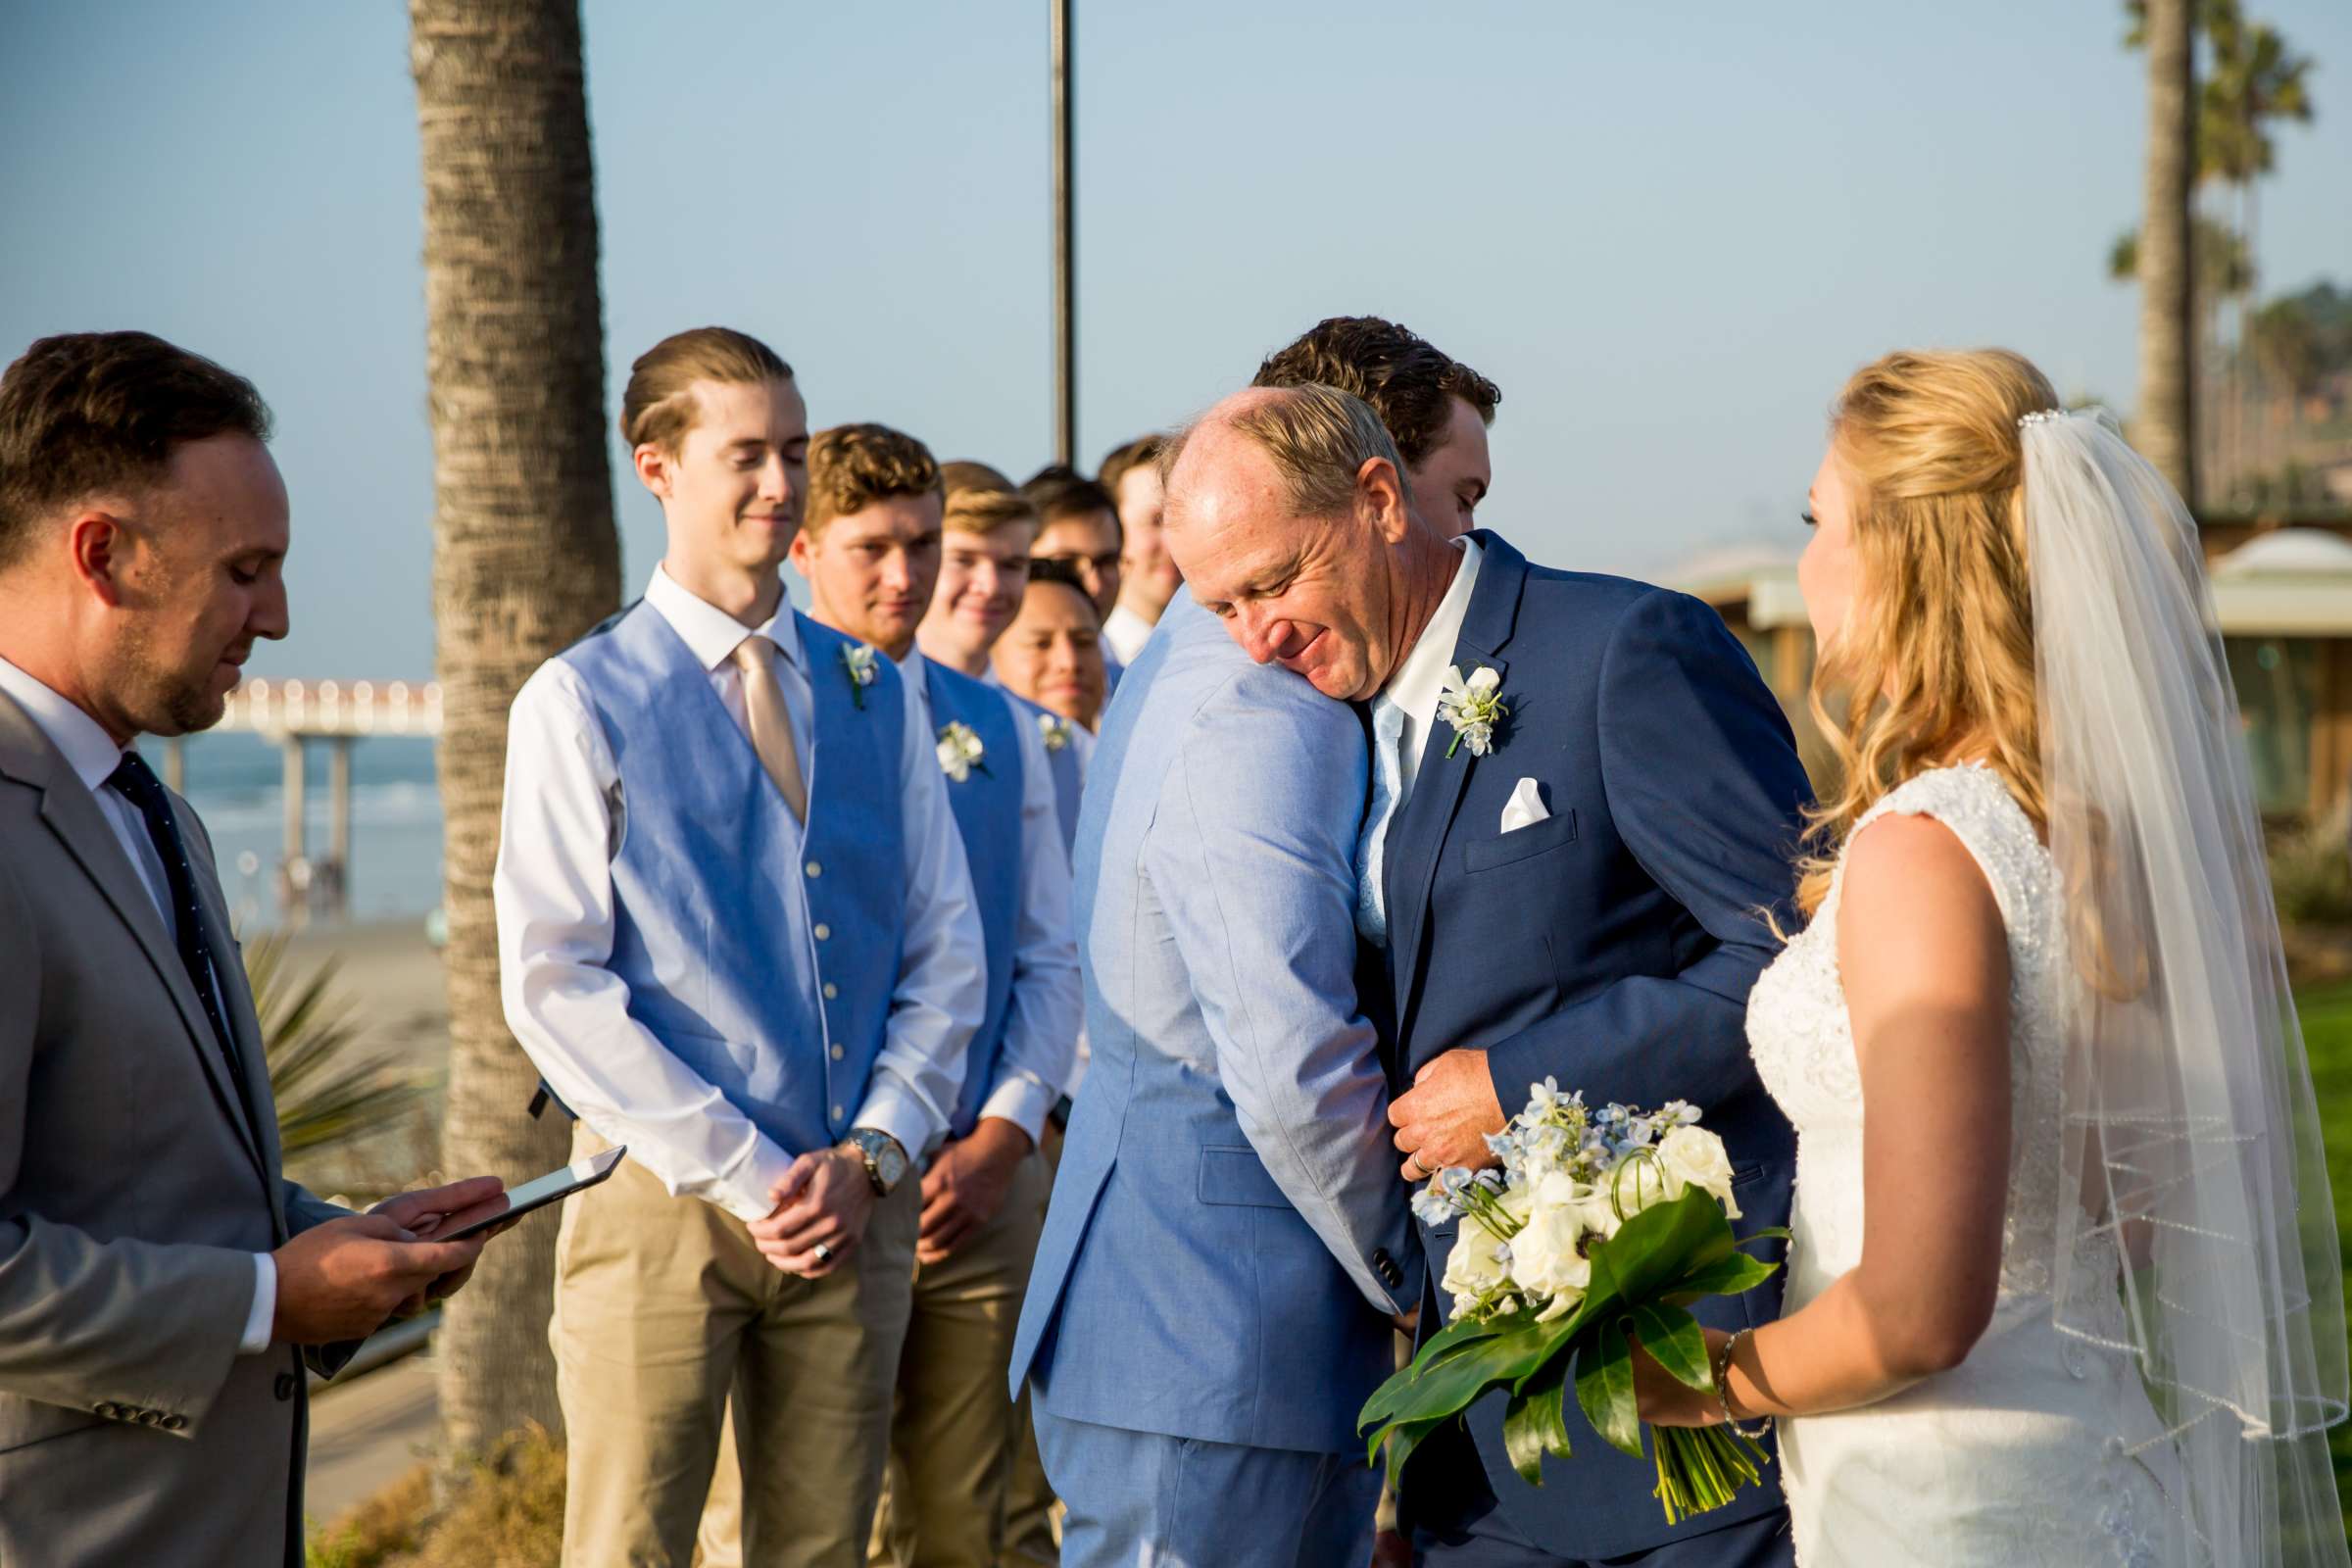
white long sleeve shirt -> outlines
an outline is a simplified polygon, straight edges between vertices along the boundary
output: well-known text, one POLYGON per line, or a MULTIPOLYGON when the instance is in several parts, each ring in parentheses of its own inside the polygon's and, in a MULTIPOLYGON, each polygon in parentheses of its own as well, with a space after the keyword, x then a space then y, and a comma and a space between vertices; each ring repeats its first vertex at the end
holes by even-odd
MULTIPOLYGON (((674 1195, 702 1197, 749 1222, 773 1211, 771 1192, 800 1151, 785 1151, 627 1012, 627 984, 608 967, 614 930, 608 804, 619 776, 582 676, 567 662, 554 659, 526 680, 512 709, 501 849, 494 877, 504 1007, 509 1024, 558 1098, 601 1136, 622 1145, 674 1195)), ((883 1045, 853 1125, 887 1132, 913 1155, 930 1145, 949 1123, 986 1000, 983 937, 931 730, 921 704, 908 700, 901 758, 906 883, 904 947, 883 1045)), ((750 628, 688 591, 658 566, 644 597, 646 610, 662 614, 709 674, 714 691, 738 726, 746 726, 741 677, 731 656, 747 635, 766 635, 779 651, 773 666, 801 757, 811 756, 813 697, 807 657, 787 601, 767 623, 750 628)), ((779 897, 806 898, 800 876, 778 875, 779 897)))
MULTIPOLYGON (((979 1107, 980 1117, 1005 1119, 1039 1142, 1048 1117, 1073 1074, 1083 1004, 1075 943, 1071 870, 1059 830, 1055 788, 1042 734, 1023 709, 1015 708, 1014 718, 1022 749, 1021 872, 1016 929, 1013 934, 1012 978, 997 1086, 979 1107)), ((899 664, 911 694, 923 708, 926 730, 936 730, 929 709, 929 660, 912 648, 899 664)))

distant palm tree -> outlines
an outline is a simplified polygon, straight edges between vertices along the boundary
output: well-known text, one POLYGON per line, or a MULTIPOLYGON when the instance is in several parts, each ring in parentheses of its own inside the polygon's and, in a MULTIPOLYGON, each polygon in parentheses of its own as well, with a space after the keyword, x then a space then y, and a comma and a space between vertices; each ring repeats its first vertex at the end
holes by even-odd
MULTIPOLYGON (((2273 169, 2276 149, 2268 127, 2277 121, 2308 122, 2313 116, 2307 82, 2312 61, 2293 53, 2275 26, 2245 21, 2240 0, 2190 0, 2190 71, 2194 107, 2190 201, 2209 185, 2228 185, 2236 210, 2231 224, 2192 210, 2190 362, 2202 362, 2227 383, 2213 399, 2192 397, 2216 462, 2199 477, 2224 492, 2249 464, 2243 433, 2250 358, 2248 332, 2257 278, 2257 180, 2273 169), (2219 317, 2225 301, 2234 308, 2234 339, 2225 357, 2219 317), (2193 51, 2200 36, 2209 48, 2210 67, 2197 82, 2193 51), (2228 240, 2228 256, 2213 246, 2217 236, 2228 240)), ((2126 0, 2132 24, 2126 46, 2144 49, 2152 36, 2147 0, 2126 0)), ((2136 230, 2120 239, 2111 255, 2111 273, 2135 277, 2139 236, 2136 230)))
POLYGON ((2238 229, 2244 239, 2248 259, 2242 287, 2235 292, 2236 329, 2229 397, 2229 474, 2269 468, 2270 457, 2260 443, 2249 458, 2244 437, 2244 406, 2251 390, 2246 383, 2263 367, 2251 351, 2252 298, 2257 282, 2258 180, 2275 167, 2275 146, 2268 127, 2276 121, 2309 122, 2313 113, 2306 82, 2312 60, 2292 54, 2281 35, 2269 24, 2245 24, 2236 0, 2205 0, 2204 29, 2212 44, 2212 67, 2203 84, 2198 135, 2199 178, 2225 181, 2236 196, 2238 229))
MULTIPOLYGON (((618 565, 604 417, 604 366, 596 220, 577 0, 409 0, 422 153, 428 373, 435 458, 434 598, 437 671, 445 695, 439 769, 446 837, 447 978, 453 1019, 443 1158, 448 1172, 525 1179, 563 1162, 565 1132, 523 1114, 535 1076, 502 1020, 491 891, 503 789, 507 710, 525 676, 617 606, 618 565)), ((534 1218, 488 1250, 468 1289, 452 1299, 438 1343, 446 1448, 476 1455, 532 1420, 561 1432, 546 1327, 552 1299, 554 1218, 534 1218)))
POLYGON ((2142 220, 2136 258, 2140 296, 2138 406, 2133 437, 2142 452, 2192 506, 2197 502, 2193 408, 2194 315, 2190 206, 2195 165, 2196 105, 2190 0, 2144 0, 2142 26, 2148 59, 2148 137, 2145 152, 2142 220))

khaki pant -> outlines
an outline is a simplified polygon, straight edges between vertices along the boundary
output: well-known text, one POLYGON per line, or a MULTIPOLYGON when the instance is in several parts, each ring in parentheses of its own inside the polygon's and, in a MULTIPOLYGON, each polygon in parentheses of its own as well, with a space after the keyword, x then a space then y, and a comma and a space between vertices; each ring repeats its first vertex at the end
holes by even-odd
MULTIPOLYGON (((998 1568, 1056 1568, 1059 1562, 1058 1500, 1046 1477, 1032 1420, 1030 1393, 1025 1384, 1014 1408, 1016 1439, 1011 1475, 1006 1490, 1004 1526, 998 1568)), ((1041 1223, 1063 1148, 1063 1134, 1049 1126, 1041 1151, 1047 1177, 1039 1207, 1041 1223)))
MULTIPOLYGON (((643 1168, 625 1162, 608 1182, 567 1201, 558 1240, 555 1310, 551 1331, 568 1441, 564 1568, 687 1568, 713 1472, 731 1389, 747 1448, 760 1459, 747 1478, 741 1537, 760 1568, 836 1568, 861 1559, 887 1453, 891 1383, 908 1317, 917 1206, 912 1182, 876 1207, 858 1250, 834 1274, 813 1282, 783 1274, 758 1252, 743 1221, 702 1200, 673 1198, 643 1168)), ((575 1159, 609 1147, 583 1126, 574 1129, 575 1159)))
POLYGON ((1006 1493, 1021 1431, 1006 1387, 1012 1345, 1039 1240, 1050 1178, 1044 1158, 1033 1152, 1017 1166, 999 1214, 947 1258, 917 1270, 912 1316, 900 1365, 888 1482, 875 1529, 870 1561, 880 1568, 995 1568, 1004 1528, 1006 1493))
MULTIPOLYGON (((946 1259, 916 1271, 911 1312, 898 1368, 887 1485, 865 1550, 855 1555, 897 1568, 994 1568, 1014 1442, 1013 1408, 1004 1392, 1012 1341, 1038 1242, 1049 1180, 1043 1161, 1034 1153, 1017 1166, 999 1214, 946 1259)), ((765 1567, 737 1537, 738 1494, 723 1463, 717 1470, 700 1534, 701 1568, 765 1567)), ((760 1454, 750 1453, 740 1469, 747 1482, 763 1467, 760 1454)))

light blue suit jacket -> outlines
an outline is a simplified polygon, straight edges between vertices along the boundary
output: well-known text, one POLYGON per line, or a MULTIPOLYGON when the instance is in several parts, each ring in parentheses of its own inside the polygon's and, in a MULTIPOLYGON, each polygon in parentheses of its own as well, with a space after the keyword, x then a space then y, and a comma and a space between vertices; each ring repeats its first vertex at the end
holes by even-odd
POLYGON ((1075 1107, 1011 1361, 1012 1388, 1033 1375, 1042 1406, 1061 1419, 1218 1443, 1324 1452, 1360 1451, 1354 1421, 1363 1399, 1393 1370, 1390 1316, 1418 1303, 1422 1262, 1386 1119, 1388 1086, 1381 1046, 1356 1002, 1353 852, 1367 793, 1366 739, 1357 713, 1278 667, 1254 666, 1209 614, 1181 596, 1122 683, 1102 734, 1079 823, 1074 868, 1093 1062, 1075 1107))

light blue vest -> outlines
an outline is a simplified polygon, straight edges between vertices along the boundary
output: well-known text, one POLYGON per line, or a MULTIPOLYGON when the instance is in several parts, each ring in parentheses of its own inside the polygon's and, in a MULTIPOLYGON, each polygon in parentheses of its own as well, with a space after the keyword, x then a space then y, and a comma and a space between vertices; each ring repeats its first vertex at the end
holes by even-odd
POLYGON ((956 720, 968 725, 981 741, 983 760, 960 781, 947 781, 953 813, 964 847, 984 939, 987 988, 985 1015, 968 1048, 966 1072, 950 1127, 952 1138, 969 1135, 996 1081, 1008 1013, 1023 876, 1024 759, 1014 702, 997 689, 925 659, 926 676, 935 731, 956 720))
MULTIPOLYGON (((1057 815, 1065 851, 1074 851, 1077 821, 1084 781, 1077 744, 1067 742, 1057 750, 1047 744, 1046 756, 1055 791, 1057 815)), ((1042 728, 1041 719, 1061 723, 1067 722, 1041 706, 1011 693, 1005 693, 1023 722, 1042 728)))
POLYGON ((905 939, 902 761, 906 692, 897 670, 877 659, 873 683, 854 693, 843 655, 851 641, 795 613, 813 692, 813 744, 802 761, 809 792, 809 823, 805 839, 703 667, 659 611, 638 603, 558 657, 580 672, 620 772, 620 844, 612 860, 615 933, 608 966, 629 986, 629 1013, 684 1063, 706 1078, 789 1155, 827 1147, 844 1138, 862 1102, 891 1009, 905 939))

